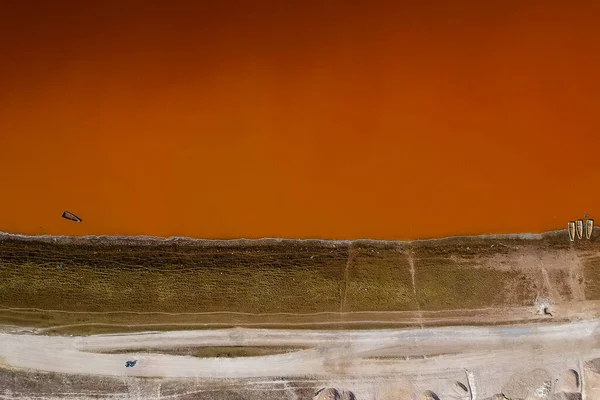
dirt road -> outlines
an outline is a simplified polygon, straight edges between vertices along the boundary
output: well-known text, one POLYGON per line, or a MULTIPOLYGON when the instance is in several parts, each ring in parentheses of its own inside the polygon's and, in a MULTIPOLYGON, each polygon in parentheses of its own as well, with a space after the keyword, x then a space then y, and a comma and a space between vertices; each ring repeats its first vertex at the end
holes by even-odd
POLYGON ((0 363, 10 367, 75 374, 176 378, 222 378, 258 381, 274 378, 298 379, 304 377, 315 378, 331 385, 343 385, 355 391, 359 398, 371 398, 391 384, 413 393, 428 389, 434 391, 442 398, 456 398, 452 388, 454 381, 466 381, 465 369, 473 372, 479 399, 498 393, 512 375, 542 368, 553 375, 569 368, 577 370, 581 360, 600 357, 600 319, 566 324, 528 325, 505 327, 458 327, 399 330, 336 331, 298 330, 255 330, 241 329, 189 331, 79 337, 44 336, 22 334, 0 334, 0 363), (105 354, 97 353, 122 349, 193 346, 266 346, 301 346, 307 349, 284 354, 255 357, 229 358, 200 358, 159 354, 105 354), (135 368, 125 368, 125 360, 138 359, 135 368))

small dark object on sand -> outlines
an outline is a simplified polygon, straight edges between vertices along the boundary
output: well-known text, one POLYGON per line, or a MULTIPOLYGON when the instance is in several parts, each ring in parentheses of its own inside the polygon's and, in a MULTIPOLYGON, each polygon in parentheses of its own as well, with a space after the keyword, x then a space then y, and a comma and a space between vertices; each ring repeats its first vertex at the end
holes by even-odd
POLYGON ((553 316, 552 315, 552 314, 548 308, 549 307, 544 307, 543 311, 545 315, 553 316))
POLYGON ((126 361, 125 366, 126 368, 133 367, 136 365, 137 361, 138 360, 133 360, 129 361, 126 361))

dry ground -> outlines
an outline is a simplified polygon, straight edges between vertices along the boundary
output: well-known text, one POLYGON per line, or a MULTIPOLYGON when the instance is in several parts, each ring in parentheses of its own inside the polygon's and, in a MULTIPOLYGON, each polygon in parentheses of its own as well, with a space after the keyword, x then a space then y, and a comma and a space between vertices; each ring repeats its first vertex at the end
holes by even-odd
POLYGON ((454 387, 457 381, 470 390, 476 400, 485 400, 498 393, 511 393, 511 400, 523 399, 552 400, 551 394, 567 387, 560 379, 570 370, 587 380, 571 384, 571 392, 595 393, 600 371, 582 373, 586 366, 600 361, 600 319, 562 324, 528 324, 509 327, 457 327, 393 330, 269 330, 235 329, 75 337, 11 334, 0 334, 0 363, 6 368, 0 371, 0 398, 29 398, 35 396, 47 398, 236 399, 310 399, 315 391, 325 386, 350 389, 360 399, 417 400, 420 393, 431 390, 442 399, 464 400, 464 396, 457 396, 454 387), (250 357, 210 358, 163 354, 165 348, 177 348, 237 346, 262 347, 266 345, 279 347, 302 346, 291 352, 250 357), (138 360, 135 368, 125 368, 124 363, 132 359, 138 360), (138 348, 157 349, 156 353, 135 352, 138 348))
POLYGON ((157 354, 188 356, 203 358, 223 358, 246 357, 254 357, 288 353, 302 349, 302 347, 294 346, 201 346, 149 347, 138 347, 134 346, 130 348, 102 351, 102 353, 109 354, 128 354, 126 353, 148 354, 152 353, 157 354))
MULTIPOLYGON (((540 235, 453 238, 412 242, 259 240, 209 241, 124 238, 28 238, 0 234, 0 332, 0 399, 39 397, 49 399, 128 398, 151 399, 308 399, 323 386, 351 388, 360 399, 413 399, 429 388, 445 399, 460 398, 450 392, 454 381, 466 383, 465 368, 481 383, 478 400, 505 390, 518 392, 522 382, 535 381, 539 375, 554 378, 571 369, 582 372, 584 362, 599 356, 597 319, 600 315, 600 235, 596 230, 592 240, 569 242, 564 230, 540 235), (51 335, 202 329, 191 333, 155 333, 139 335, 73 337, 51 335), (226 327, 298 328, 275 336, 278 331, 213 330, 226 327), (121 364, 133 356, 141 361, 134 369, 125 369, 121 364), (180 334, 196 337, 190 342, 167 339, 180 334), (429 328, 456 325, 488 326, 480 328, 429 328), (515 329, 488 327, 514 323, 515 329), (547 304, 552 316, 538 312, 547 304), (122 375, 113 377, 85 374, 122 375)), ((588 372, 590 383, 600 378, 588 372)))
POLYGON ((552 232, 541 236, 464 237, 411 242, 262 240, 214 241, 107 238, 19 238, 9 235, 0 235, 0 324, 43 328, 45 333, 89 333, 224 327, 235 326, 353 328, 502 323, 548 319, 532 312, 536 299, 547 299, 555 310, 563 309, 566 313, 555 313, 554 318, 578 317, 576 310, 593 312, 600 297, 600 235, 596 229, 592 240, 569 242, 565 231, 552 232))

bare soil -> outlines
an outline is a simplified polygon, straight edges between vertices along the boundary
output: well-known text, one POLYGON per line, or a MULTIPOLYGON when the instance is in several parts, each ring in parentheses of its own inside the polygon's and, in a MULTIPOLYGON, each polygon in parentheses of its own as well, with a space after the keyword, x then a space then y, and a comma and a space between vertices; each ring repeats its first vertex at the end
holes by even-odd
POLYGON ((43 329, 44 333, 87 334, 144 330, 197 329, 235 326, 308 328, 317 326, 328 329, 510 323, 577 317, 577 310, 594 309, 595 301, 600 300, 600 235, 596 229, 591 240, 569 242, 566 230, 539 235, 463 237, 407 242, 386 241, 248 240, 218 241, 108 237, 93 238, 0 236, 0 324, 43 329), (533 306, 541 299, 548 302, 550 311, 564 310, 550 317, 536 314, 533 306))

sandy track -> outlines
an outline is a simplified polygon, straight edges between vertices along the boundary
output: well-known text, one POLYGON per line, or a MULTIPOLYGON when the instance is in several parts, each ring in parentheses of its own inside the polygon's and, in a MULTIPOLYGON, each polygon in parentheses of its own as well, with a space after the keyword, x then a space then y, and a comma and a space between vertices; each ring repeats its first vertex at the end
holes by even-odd
POLYGON ((503 384, 516 372, 538 368, 557 372, 569 368, 577 369, 580 360, 600 357, 600 319, 566 324, 525 325, 506 327, 457 327, 422 329, 350 331, 229 329, 223 330, 189 331, 79 337, 68 337, 13 334, 0 334, 0 362, 11 367, 58 372, 113 376, 132 376, 178 378, 208 378, 251 379, 315 377, 352 386, 352 382, 387 379, 400 375, 413 385, 412 390, 423 388, 433 389, 441 396, 452 396, 451 387, 454 380, 465 380, 465 368, 473 372, 478 384, 479 396, 484 398, 498 392, 503 384), (308 349, 285 354, 257 357, 223 359, 151 354, 102 354, 93 352, 143 347, 194 346, 304 346, 308 349), (125 361, 134 358, 138 360, 136 368, 124 368, 125 361))
MULTIPOLYGON (((46 310, 31 308, 0 308, 0 313, 4 312, 27 319, 38 316, 38 312, 79 315, 114 315, 119 317, 119 322, 93 322, 52 326, 45 328, 34 328, 34 332, 43 333, 78 327, 107 326, 148 330, 166 326, 182 326, 186 329, 217 328, 232 325, 249 328, 301 327, 319 329, 320 325, 326 330, 333 325, 350 327, 355 326, 362 330, 366 326, 373 328, 381 327, 392 328, 456 325, 491 325, 521 323, 545 323, 587 320, 600 317, 600 301, 596 300, 582 301, 551 305, 553 317, 540 315, 538 306, 512 307, 489 307, 485 308, 430 311, 374 311, 298 313, 270 313, 216 312, 176 313, 122 311, 100 312, 76 312, 60 310, 46 310), (136 315, 184 317, 193 317, 192 321, 176 322, 180 319, 154 323, 150 322, 141 324, 131 323, 123 323, 128 315, 136 315)), ((6 330, 7 325, 2 325, 0 331, 6 330)))

